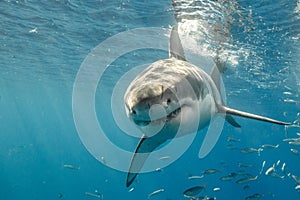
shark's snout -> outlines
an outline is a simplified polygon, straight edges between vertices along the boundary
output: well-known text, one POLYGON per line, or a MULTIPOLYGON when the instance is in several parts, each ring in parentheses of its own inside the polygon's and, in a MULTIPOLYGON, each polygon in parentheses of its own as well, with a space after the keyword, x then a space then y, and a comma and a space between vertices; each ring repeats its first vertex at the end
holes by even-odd
POLYGON ((151 121, 149 116, 149 112, 147 111, 143 111, 139 110, 136 108, 132 108, 129 114, 130 119, 138 126, 145 126, 149 124, 150 124, 151 121))
POLYGON ((145 126, 151 123, 151 120, 149 114, 149 108, 146 109, 143 105, 143 108, 139 108, 141 107, 137 105, 137 106, 132 107, 128 108, 127 106, 127 114, 130 120, 131 120, 138 126, 145 126))

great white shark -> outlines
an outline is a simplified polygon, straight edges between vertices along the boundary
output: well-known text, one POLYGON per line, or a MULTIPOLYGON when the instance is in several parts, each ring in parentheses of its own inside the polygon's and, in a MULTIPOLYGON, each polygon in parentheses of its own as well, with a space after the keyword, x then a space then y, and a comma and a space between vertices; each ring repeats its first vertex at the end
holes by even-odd
POLYGON ((215 65, 210 76, 200 68, 186 61, 182 45, 175 25, 170 33, 169 55, 168 59, 159 60, 151 64, 134 79, 129 86, 124 96, 125 107, 127 115, 144 134, 138 144, 133 155, 127 176, 126 186, 128 187, 132 184, 151 152, 170 139, 188 134, 194 133, 209 125, 210 121, 218 115, 223 115, 228 123, 236 127, 241 127, 233 118, 232 115, 244 117, 282 125, 289 125, 290 123, 285 122, 233 109, 225 106, 220 93, 220 75, 217 64, 215 65), (181 131, 178 133, 179 126, 181 131))

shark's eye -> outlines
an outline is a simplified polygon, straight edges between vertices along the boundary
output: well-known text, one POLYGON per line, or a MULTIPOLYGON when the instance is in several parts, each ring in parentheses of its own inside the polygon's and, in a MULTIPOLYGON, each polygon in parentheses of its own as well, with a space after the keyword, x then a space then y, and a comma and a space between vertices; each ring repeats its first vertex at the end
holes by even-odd
POLYGON ((169 97, 167 100, 167 104, 170 104, 171 103, 171 99, 169 97))

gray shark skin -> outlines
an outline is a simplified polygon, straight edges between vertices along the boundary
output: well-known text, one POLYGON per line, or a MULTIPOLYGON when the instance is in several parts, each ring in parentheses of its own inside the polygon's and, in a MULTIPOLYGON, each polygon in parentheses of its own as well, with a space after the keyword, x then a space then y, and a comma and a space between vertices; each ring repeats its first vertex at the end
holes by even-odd
POLYGON ((226 107, 223 102, 219 90, 220 76, 216 64, 212 72, 211 76, 200 68, 186 61, 180 39, 176 27, 173 27, 170 37, 170 57, 167 59, 159 60, 153 63, 142 72, 132 81, 127 90, 124 97, 126 112, 128 116, 144 134, 139 143, 132 158, 127 177, 126 186, 128 187, 132 184, 151 152, 168 140, 188 134, 197 132, 207 126, 213 118, 219 114, 223 115, 228 123, 236 127, 241 127, 233 118, 232 115, 244 117, 282 125, 289 125, 290 123, 284 122, 261 116, 240 111, 226 107), (158 109, 153 109, 156 105, 158 109), (181 131, 178 131, 179 126, 181 131))

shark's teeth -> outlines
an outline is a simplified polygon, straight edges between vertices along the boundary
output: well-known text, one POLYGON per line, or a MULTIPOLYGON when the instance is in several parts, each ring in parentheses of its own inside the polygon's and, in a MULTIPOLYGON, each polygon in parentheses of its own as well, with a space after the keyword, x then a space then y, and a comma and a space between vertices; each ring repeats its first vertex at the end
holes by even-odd
POLYGON ((181 107, 178 108, 172 112, 167 116, 167 119, 170 119, 176 117, 181 111, 181 107))

